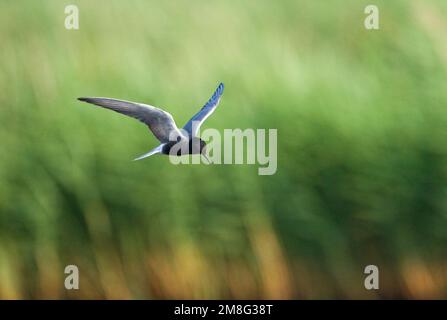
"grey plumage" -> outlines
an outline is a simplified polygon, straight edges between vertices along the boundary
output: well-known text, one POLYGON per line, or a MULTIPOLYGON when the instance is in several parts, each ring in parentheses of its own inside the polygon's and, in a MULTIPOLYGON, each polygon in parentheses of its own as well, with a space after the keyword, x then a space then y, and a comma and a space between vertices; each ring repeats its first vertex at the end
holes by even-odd
POLYGON ((78 98, 78 100, 97 105, 120 113, 134 118, 139 120, 147 125, 158 140, 163 143, 169 142, 169 136, 173 131, 179 136, 183 136, 177 127, 171 114, 158 108, 149 105, 117 99, 97 97, 93 97, 91 98, 78 98))
POLYGON ((185 130, 189 133, 190 136, 197 136, 198 131, 205 120, 213 113, 220 101, 220 99, 223 93, 224 87, 223 83, 220 83, 218 87, 212 96, 207 103, 203 106, 201 110, 197 113, 187 122, 183 128, 185 130), (195 125, 192 124, 195 122, 195 125))
POLYGON ((122 100, 98 97, 88 97, 78 98, 78 100, 100 106, 137 119, 146 124, 161 144, 147 153, 134 160, 139 160, 157 153, 169 154, 170 148, 178 141, 189 144, 189 150, 188 154, 205 152, 206 143, 199 138, 199 149, 193 147, 196 145, 191 143, 198 133, 199 128, 203 123, 216 108, 222 95, 224 87, 222 82, 207 103, 203 106, 201 110, 190 119, 183 128, 183 132, 177 127, 171 114, 165 111, 150 105, 122 100))

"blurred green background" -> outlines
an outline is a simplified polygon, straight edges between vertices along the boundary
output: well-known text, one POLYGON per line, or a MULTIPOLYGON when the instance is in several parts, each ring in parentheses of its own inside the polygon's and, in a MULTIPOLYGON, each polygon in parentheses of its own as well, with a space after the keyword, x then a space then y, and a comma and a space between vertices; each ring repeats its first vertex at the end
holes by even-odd
POLYGON ((447 130, 447 20, 447 1, 310 1, 88 1, 1 1, 0 6, 0 298, 98 298, 102 299, 237 298, 313 299, 318 298, 447 298, 447 130), (255 165, 172 165, 166 157, 156 156, 136 163, 130 161, 158 144, 145 126, 130 118, 76 101, 78 96, 103 96, 143 102, 167 109, 181 126, 205 103, 221 80, 227 86, 221 104, 202 128, 278 128, 278 172, 273 176, 259 176, 255 165), (363 286, 365 265, 376 264, 380 270, 380 291, 366 291, 363 286), (380 8, 380 30, 369 31, 364 28, 364 7, 374 3, 380 8), (80 291, 64 290, 64 268, 73 263, 80 269, 80 291), (80 30, 66 31, 64 7, 75 3, 80 9, 80 30))

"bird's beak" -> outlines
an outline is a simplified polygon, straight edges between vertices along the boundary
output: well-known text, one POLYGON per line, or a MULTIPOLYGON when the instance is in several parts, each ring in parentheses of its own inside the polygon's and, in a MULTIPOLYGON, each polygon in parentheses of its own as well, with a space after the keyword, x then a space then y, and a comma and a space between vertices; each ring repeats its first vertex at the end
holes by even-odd
POLYGON ((208 157, 205 153, 202 153, 203 157, 207 160, 207 164, 212 164, 212 163, 208 157))

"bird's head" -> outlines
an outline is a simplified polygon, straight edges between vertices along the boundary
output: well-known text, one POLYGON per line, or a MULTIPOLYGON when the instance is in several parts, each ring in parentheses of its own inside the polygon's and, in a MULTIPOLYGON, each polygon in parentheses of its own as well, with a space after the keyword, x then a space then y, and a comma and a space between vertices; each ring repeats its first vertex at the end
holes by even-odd
POLYGON ((206 142, 201 139, 197 137, 195 137, 189 140, 189 152, 192 154, 203 154, 205 151, 206 153, 206 142))
POLYGON ((207 152, 207 146, 206 142, 201 139, 200 140, 200 152, 201 156, 202 156, 206 159, 209 164, 211 164, 212 163, 208 157, 207 152))
POLYGON ((206 154, 206 151, 207 147, 206 142, 201 139, 199 139, 200 143, 200 153, 202 154, 206 154))
POLYGON ((189 140, 189 145, 190 151, 189 149, 190 154, 199 154, 205 158, 208 162, 209 163, 211 163, 207 156, 207 146, 206 142, 201 139, 197 137, 195 137, 189 140))

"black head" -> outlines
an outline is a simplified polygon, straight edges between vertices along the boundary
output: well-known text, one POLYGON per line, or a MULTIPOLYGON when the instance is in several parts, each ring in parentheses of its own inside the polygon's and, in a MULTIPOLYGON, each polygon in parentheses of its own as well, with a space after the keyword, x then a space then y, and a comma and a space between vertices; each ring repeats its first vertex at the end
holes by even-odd
POLYGON ((207 163, 210 164, 212 163, 210 159, 208 157, 207 150, 207 146, 206 142, 200 139, 200 154, 205 158, 207 163))
POLYGON ((204 154, 206 150, 206 142, 199 138, 194 138, 189 140, 189 149, 190 154, 204 154))
POLYGON ((206 154, 206 142, 200 139, 200 153, 206 154))

